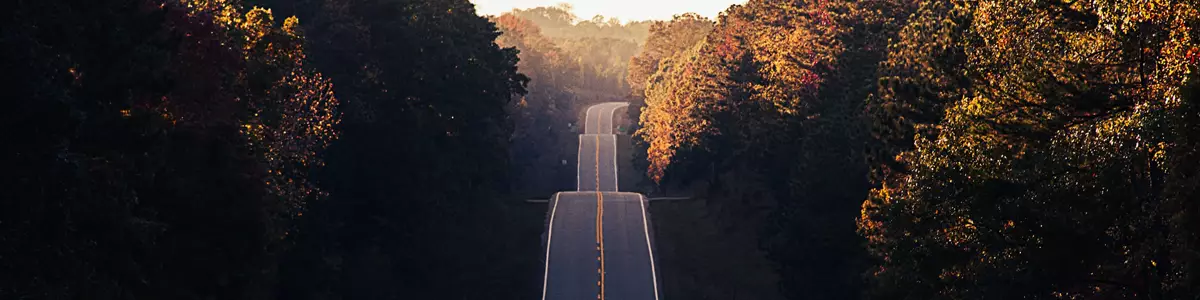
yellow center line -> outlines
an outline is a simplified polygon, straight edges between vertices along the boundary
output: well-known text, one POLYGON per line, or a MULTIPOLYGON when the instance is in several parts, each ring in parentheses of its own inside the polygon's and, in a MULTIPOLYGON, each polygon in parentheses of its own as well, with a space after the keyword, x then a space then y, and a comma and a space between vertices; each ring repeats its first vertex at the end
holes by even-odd
MULTIPOLYGON (((605 266, 604 243, 603 232, 603 225, 602 221, 598 221, 598 232, 600 236, 599 241, 599 260, 600 264, 599 273, 599 292, 598 299, 603 300, 605 299, 605 277, 606 273, 605 266)), ((603 211, 603 195, 601 192, 597 192, 598 205, 600 209, 598 211, 598 220, 602 220, 604 214, 603 211)))
POLYGON ((596 223, 596 234, 599 256, 599 267, 598 271, 599 277, 598 285, 599 289, 598 299, 605 300, 605 273, 604 250, 603 227, 603 195, 600 189, 600 170, 599 172, 600 143, 599 134, 596 137, 596 158, 595 163, 596 177, 597 212, 596 223))

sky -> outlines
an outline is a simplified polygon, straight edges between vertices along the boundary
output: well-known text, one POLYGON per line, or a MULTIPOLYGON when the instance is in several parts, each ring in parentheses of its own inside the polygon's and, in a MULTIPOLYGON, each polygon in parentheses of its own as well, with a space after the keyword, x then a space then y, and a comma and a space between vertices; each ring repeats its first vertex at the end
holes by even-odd
POLYGON ((518 8, 524 9, 542 6, 552 6, 559 3, 570 3, 574 8, 574 14, 583 19, 590 19, 597 14, 609 17, 615 17, 623 21, 646 20, 668 20, 674 15, 689 12, 693 12, 714 19, 719 13, 733 4, 741 4, 746 0, 471 0, 476 6, 478 13, 482 15, 497 15, 518 8))

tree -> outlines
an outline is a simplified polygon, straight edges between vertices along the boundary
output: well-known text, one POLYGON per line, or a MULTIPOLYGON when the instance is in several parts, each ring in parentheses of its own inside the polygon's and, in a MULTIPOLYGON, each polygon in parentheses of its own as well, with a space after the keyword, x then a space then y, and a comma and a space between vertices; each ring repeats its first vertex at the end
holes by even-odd
POLYGON ((530 21, 539 28, 539 34, 550 39, 560 49, 566 53, 560 59, 575 64, 567 67, 577 74, 576 80, 571 87, 575 94, 585 101, 598 102, 624 98, 629 92, 629 87, 625 81, 628 71, 628 62, 639 50, 640 46, 645 40, 650 22, 645 21, 629 22, 623 25, 619 20, 598 15, 589 20, 581 20, 573 14, 571 5, 560 5, 551 7, 539 7, 522 10, 516 9, 503 15, 530 21))
POLYGON ((573 165, 562 164, 561 161, 574 160, 574 148, 563 147, 564 143, 574 143, 576 133, 565 125, 576 122, 577 112, 583 107, 577 105, 578 98, 574 94, 581 75, 573 53, 563 50, 551 40, 541 34, 539 27, 530 21, 512 14, 505 14, 493 20, 503 33, 497 40, 498 45, 518 49, 521 60, 517 65, 520 71, 530 77, 527 94, 511 106, 509 112, 515 124, 510 149, 513 160, 514 182, 521 192, 543 197, 555 192, 574 188, 574 182, 569 180, 576 170, 573 165))
POLYGON ((500 48, 495 41, 500 34, 494 24, 477 15, 472 4, 465 0, 409 1, 308 0, 304 1, 257 1, 280 12, 297 15, 310 42, 306 45, 311 63, 333 82, 344 115, 339 142, 329 147, 326 170, 319 175, 320 185, 330 198, 314 206, 299 230, 296 248, 285 257, 279 294, 288 299, 361 298, 474 298, 502 296, 521 297, 533 294, 532 276, 513 275, 537 272, 537 233, 527 234, 524 219, 540 224, 537 218, 515 217, 501 202, 509 191, 509 143, 514 126, 507 112, 515 98, 526 92, 527 77, 518 73, 516 50, 500 48))
POLYGON ((1185 3, 1159 3, 1134 6, 1110 3, 1031 3, 1004 1, 964 3, 925 3, 892 46, 872 108, 882 141, 879 170, 880 185, 864 203, 859 229, 868 238, 870 251, 881 261, 873 273, 873 295, 880 298, 990 299, 1113 298, 1184 299, 1194 294, 1194 262, 1176 241, 1194 241, 1193 233, 1179 231, 1195 214, 1174 212, 1189 201, 1163 194, 1175 188, 1165 180, 1178 170, 1166 158, 1189 154, 1176 150, 1188 122, 1178 117, 1187 114, 1180 91, 1194 63, 1187 58, 1197 22, 1196 6, 1185 3))
POLYGON ((687 14, 677 15, 669 22, 657 21, 651 24, 649 37, 638 54, 629 61, 628 66, 629 70, 628 81, 635 96, 642 96, 650 76, 659 70, 659 64, 663 60, 687 49, 691 48, 712 30, 713 22, 692 12, 687 14))
POLYGON ((862 284, 859 273, 867 268, 867 259, 852 221, 859 213, 859 201, 868 191, 866 160, 861 154, 868 138, 862 101, 875 87, 875 66, 883 59, 886 42, 912 7, 899 1, 751 1, 743 6, 734 6, 722 14, 714 28, 694 47, 656 63, 659 69, 646 81, 646 107, 642 110, 640 136, 647 141, 651 177, 664 183, 704 180, 709 183, 708 196, 718 214, 733 215, 736 222, 755 227, 762 247, 778 265, 783 293, 792 298, 844 299, 858 297, 862 284))
POLYGON ((560 3, 559 5, 526 9, 516 9, 504 14, 510 14, 531 21, 541 29, 544 35, 553 39, 568 39, 581 38, 612 39, 622 40, 639 44, 645 43, 652 21, 633 21, 623 24, 617 18, 608 18, 598 15, 586 20, 580 18, 573 13, 573 7, 566 3, 560 3))
POLYGON ((7 172, 4 179, 5 200, 0 222, 0 268, 5 269, 0 297, 57 299, 216 298, 269 298, 274 256, 284 250, 292 216, 320 194, 306 178, 309 171, 320 164, 318 154, 337 134, 330 126, 339 118, 330 108, 335 101, 318 73, 303 67, 303 39, 296 32, 274 26, 268 10, 246 10, 236 1, 206 2, 114 1, 53 1, 12 3, 3 27, 4 85, 11 90, 11 110, 5 110, 2 136, 9 142, 0 155, 7 172), (282 189, 270 186, 268 182, 287 183, 282 189))

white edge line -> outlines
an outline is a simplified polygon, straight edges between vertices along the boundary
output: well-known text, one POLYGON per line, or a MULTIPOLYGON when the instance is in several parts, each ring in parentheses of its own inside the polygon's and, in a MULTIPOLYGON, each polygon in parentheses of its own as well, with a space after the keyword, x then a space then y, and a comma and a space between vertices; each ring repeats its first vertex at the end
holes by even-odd
MULTIPOLYGON (((585 113, 585 127, 584 134, 592 133, 590 132, 589 132, 588 128, 591 124, 590 120, 592 115, 591 113, 593 109, 598 107, 601 105, 593 105, 588 108, 585 113)), ((599 118, 598 116, 597 119, 597 123, 599 123, 599 118)), ((595 125, 599 128, 599 124, 595 125)))
MULTIPOLYGON (((649 255, 651 268, 655 299, 658 300, 659 298, 658 284, 657 279, 654 259, 651 242, 649 238, 646 211, 645 212, 647 202, 645 199, 644 195, 638 194, 641 201, 640 205, 642 210, 643 224, 644 233, 646 238, 647 247, 649 255)), ((553 218, 553 212, 552 214, 552 220, 553 218)))
MULTIPOLYGON (((548 274, 550 262, 549 260, 550 256, 550 251, 552 243, 552 239, 554 219, 559 197, 559 193, 556 193, 553 202, 552 210, 549 222, 545 260, 544 281, 543 283, 542 300, 546 300, 546 295, 548 283, 548 274)), ((657 287, 655 287, 656 293, 656 300, 657 298, 657 287)), ((644 218, 644 211, 643 216, 644 218)))
MULTIPOLYGON (((603 122, 605 118, 604 117, 604 112, 605 111, 601 110, 598 117, 597 118, 597 124, 596 133, 599 134, 603 134, 604 129, 603 122)), ((607 108, 607 105, 603 104, 596 105, 598 106, 604 106, 604 108, 607 108)))
POLYGON ((617 153, 618 152, 616 140, 616 135, 612 133, 612 129, 613 125, 611 121, 616 109, 623 107, 627 107, 629 103, 618 103, 610 112, 610 125, 608 129, 613 140, 613 151, 614 183, 614 191, 619 193, 619 179, 617 153))
POLYGON ((614 105, 612 109, 611 110, 610 108, 608 122, 609 120, 609 125, 606 130, 607 130, 609 134, 613 134, 613 128, 615 125, 613 121, 614 121, 615 114, 615 110, 619 108, 619 103, 618 105, 614 105))
POLYGON ((577 184, 576 191, 581 191, 581 171, 582 147, 584 135, 579 135, 577 158, 577 184))
POLYGON ((613 154, 614 184, 614 192, 619 192, 619 180, 617 156, 617 150, 616 135, 610 134, 612 141, 613 148, 612 149, 613 154))
POLYGON ((609 115, 607 119, 609 121, 609 125, 604 127, 608 134, 613 134, 613 118, 615 114, 615 112, 616 106, 614 106, 608 111, 609 115))
MULTIPOLYGON (((606 119, 610 121, 610 123, 608 127, 600 126, 601 128, 598 129, 598 131, 602 131, 606 130, 603 128, 611 128, 611 116, 610 117, 606 119)), ((600 116, 600 120, 598 120, 598 125, 603 125, 603 121, 606 120, 603 115, 603 111, 600 116)), ((611 113, 611 109, 609 112, 611 113)))

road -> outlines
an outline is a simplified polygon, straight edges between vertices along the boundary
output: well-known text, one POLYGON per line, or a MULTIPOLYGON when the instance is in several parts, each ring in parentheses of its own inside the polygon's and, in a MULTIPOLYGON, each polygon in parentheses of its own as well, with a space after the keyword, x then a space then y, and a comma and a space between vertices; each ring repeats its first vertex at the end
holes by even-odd
POLYGON ((607 102, 590 106, 585 115, 585 130, 584 134, 613 134, 613 126, 612 121, 616 110, 627 107, 629 103, 621 102, 607 102))
POLYGON ((542 300, 618 299, 623 300, 658 299, 658 281, 654 261, 653 244, 646 207, 647 201, 643 195, 619 191, 617 176, 616 137, 613 133, 613 114, 619 109, 627 107, 627 103, 609 102, 589 107, 585 115, 585 133, 580 135, 577 183, 577 191, 557 193, 549 202, 549 219, 546 238, 546 260, 542 300))
POLYGON ((616 136, 612 134, 581 134, 579 138, 577 185, 577 191, 618 191, 616 152, 616 136))

